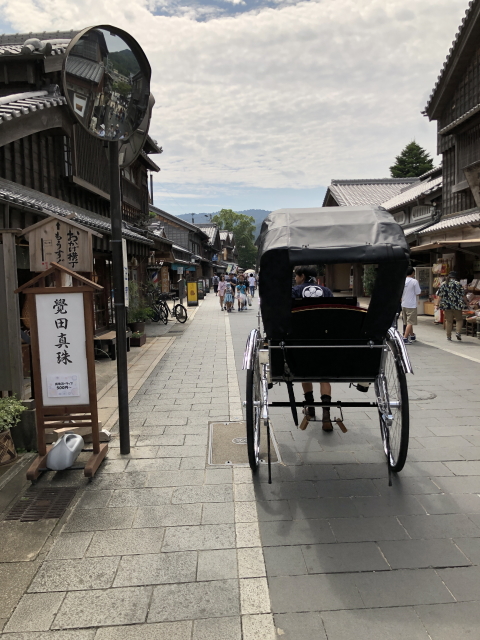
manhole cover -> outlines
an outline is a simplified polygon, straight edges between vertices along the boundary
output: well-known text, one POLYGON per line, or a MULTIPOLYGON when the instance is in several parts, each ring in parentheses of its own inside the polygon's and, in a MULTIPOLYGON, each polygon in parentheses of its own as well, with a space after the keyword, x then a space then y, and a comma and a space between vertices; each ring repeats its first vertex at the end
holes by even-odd
POLYGON ((435 393, 420 389, 415 389, 409 388, 409 399, 412 401, 424 401, 436 399, 437 395, 435 393))
POLYGON ((23 522, 39 521, 40 520, 54 518, 60 518, 65 512, 76 492, 76 488, 53 488, 49 489, 31 489, 23 496, 19 499, 5 517, 5 520, 10 521, 15 520, 23 522))
MULTIPOLYGON (((247 439, 245 435, 246 431, 246 425, 245 421, 240 421, 236 422, 209 422, 209 454, 208 463, 212 465, 248 465, 247 439)), ((260 454, 260 459, 265 462, 267 461, 267 451, 266 430, 262 429, 261 433, 260 454)), ((279 461, 279 455, 275 438, 272 426, 271 429, 271 461, 275 463, 279 461)))

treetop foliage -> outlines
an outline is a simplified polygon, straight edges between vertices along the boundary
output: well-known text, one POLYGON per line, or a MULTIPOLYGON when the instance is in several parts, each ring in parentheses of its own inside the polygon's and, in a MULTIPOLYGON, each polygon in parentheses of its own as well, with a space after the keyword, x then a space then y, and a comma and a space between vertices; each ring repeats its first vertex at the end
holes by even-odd
POLYGON ((255 263, 257 250, 254 244, 255 231, 256 227, 255 219, 253 217, 237 213, 230 209, 222 209, 219 213, 212 217, 212 222, 217 224, 219 229, 233 232, 235 239, 235 243, 239 258, 239 266, 245 269, 255 267, 255 263))
POLYGON ((434 168, 433 160, 426 150, 424 149, 414 141, 406 145, 400 154, 395 159, 395 164, 390 167, 391 177, 395 178, 418 177, 430 170, 434 168))

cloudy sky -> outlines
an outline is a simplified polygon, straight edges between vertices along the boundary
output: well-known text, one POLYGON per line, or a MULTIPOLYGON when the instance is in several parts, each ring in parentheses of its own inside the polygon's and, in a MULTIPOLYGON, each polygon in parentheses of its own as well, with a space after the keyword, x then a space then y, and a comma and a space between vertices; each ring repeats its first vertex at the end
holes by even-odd
POLYGON ((275 209, 284 206, 313 206, 321 204, 325 188, 333 178, 386 177, 396 154, 414 138, 435 156, 435 126, 421 114, 467 6, 466 0, 190 0, 0 0, 0 29, 6 33, 79 28, 99 23, 116 25, 132 33, 145 49, 153 70, 152 90, 157 100, 150 132, 165 151, 157 160, 163 170, 155 178, 155 205, 173 213, 215 211, 222 207, 240 210, 251 208, 275 209))

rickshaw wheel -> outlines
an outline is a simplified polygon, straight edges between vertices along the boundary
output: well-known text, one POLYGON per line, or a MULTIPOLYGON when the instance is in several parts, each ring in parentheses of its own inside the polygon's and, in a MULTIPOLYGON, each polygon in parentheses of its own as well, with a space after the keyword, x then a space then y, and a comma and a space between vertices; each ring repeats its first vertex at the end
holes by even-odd
POLYGON ((406 377, 400 362, 398 351, 394 342, 387 340, 386 344, 387 348, 383 355, 382 364, 382 371, 384 382, 384 392, 378 379, 376 384, 377 390, 377 397, 381 398, 389 409, 392 416, 392 425, 388 427, 383 417, 380 405, 379 406, 380 429, 385 452, 390 469, 395 472, 401 471, 405 464, 408 450, 409 432, 409 404, 406 377))
POLYGON ((246 384, 246 420, 247 448, 250 467, 253 473, 257 471, 259 464, 261 408, 261 388, 259 371, 257 358, 255 358, 252 369, 247 369, 246 384))

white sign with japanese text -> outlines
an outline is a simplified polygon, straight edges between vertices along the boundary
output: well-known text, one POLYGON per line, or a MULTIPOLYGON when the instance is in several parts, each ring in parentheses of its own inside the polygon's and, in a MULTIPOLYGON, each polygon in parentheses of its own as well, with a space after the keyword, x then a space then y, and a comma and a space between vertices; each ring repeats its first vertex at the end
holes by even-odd
POLYGON ((53 293, 51 294, 40 294, 35 296, 36 306, 43 402, 44 406, 67 405, 85 405, 89 403, 89 394, 83 293, 53 293))

